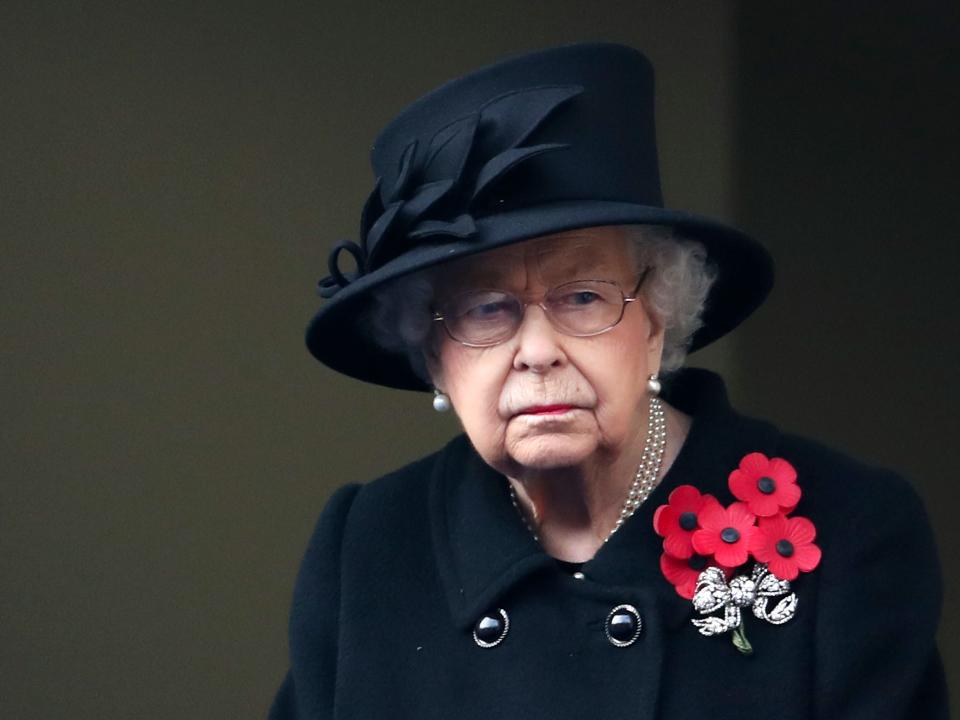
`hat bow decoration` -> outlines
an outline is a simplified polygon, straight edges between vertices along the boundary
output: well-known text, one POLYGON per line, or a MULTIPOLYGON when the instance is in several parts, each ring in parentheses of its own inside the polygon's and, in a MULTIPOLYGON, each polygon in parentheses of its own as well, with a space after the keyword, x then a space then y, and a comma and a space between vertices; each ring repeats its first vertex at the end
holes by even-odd
POLYGON ((512 170, 536 156, 569 147, 569 143, 523 144, 559 106, 583 92, 580 85, 551 85, 512 91, 490 100, 479 109, 440 128, 423 147, 415 138, 403 149, 393 178, 379 177, 363 208, 361 226, 362 245, 349 241, 340 242, 332 249, 328 258, 329 275, 318 282, 318 291, 323 298, 331 298, 359 277, 383 265, 418 243, 471 239, 477 234, 475 217, 493 187, 512 170), (343 272, 339 263, 344 251, 352 256, 357 268, 355 272, 343 272))

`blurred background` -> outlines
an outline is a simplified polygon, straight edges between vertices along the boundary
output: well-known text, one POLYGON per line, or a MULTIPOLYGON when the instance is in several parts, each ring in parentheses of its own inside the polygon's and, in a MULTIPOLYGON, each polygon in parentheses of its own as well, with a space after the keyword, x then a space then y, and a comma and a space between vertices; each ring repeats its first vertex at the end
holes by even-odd
POLYGON ((0 7, 0 242, 3 248, 0 297, 0 718, 262 718, 285 671, 288 604, 300 556, 327 495, 341 483, 367 480, 432 450, 457 431, 454 419, 434 415, 426 396, 363 386, 320 367, 303 348, 302 329, 320 302, 313 291, 333 242, 356 237, 360 207, 372 184, 366 156, 378 128, 407 103, 444 80, 510 53, 580 40, 613 39, 644 49, 657 67, 659 144, 667 203, 730 221, 767 243, 778 263, 778 284, 769 302, 735 334, 689 360, 722 371, 737 407, 910 476, 926 501, 941 547, 946 593, 941 643, 954 691, 960 667, 957 492, 958 327, 957 240, 960 35, 955 2, 557 2, 283 2, 6 1, 0 7))

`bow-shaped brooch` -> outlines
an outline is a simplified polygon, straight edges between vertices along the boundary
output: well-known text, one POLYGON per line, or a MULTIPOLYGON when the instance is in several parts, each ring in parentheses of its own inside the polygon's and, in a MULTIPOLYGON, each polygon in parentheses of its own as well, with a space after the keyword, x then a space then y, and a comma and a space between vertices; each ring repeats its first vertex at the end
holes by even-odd
POLYGON ((734 646, 745 655, 754 652, 744 632, 744 609, 749 607, 758 619, 777 625, 787 622, 796 615, 798 600, 790 585, 803 572, 811 572, 821 560, 821 549, 813 542, 817 531, 810 519, 791 515, 801 498, 796 471, 788 461, 754 452, 743 457, 738 467, 728 476, 728 487, 738 500, 725 507, 712 495, 702 494, 691 485, 682 485, 672 490, 667 503, 658 507, 654 515, 654 530, 664 538, 660 563, 663 574, 681 596, 692 600, 694 609, 704 617, 690 620, 702 635, 712 636, 731 631, 734 646), (768 609, 768 600, 781 597, 772 609, 768 609), (722 616, 709 615, 722 609, 722 616))
POLYGON ((319 294, 329 299, 359 277, 380 267, 421 242, 452 242, 474 238, 477 232, 475 214, 482 210, 498 209, 505 200, 493 197, 496 185, 515 168, 540 155, 570 147, 567 143, 523 144, 563 104, 584 91, 579 85, 558 85, 529 88, 510 92, 490 100, 477 110, 442 127, 423 145, 415 138, 404 147, 391 177, 380 176, 363 209, 361 223, 361 245, 348 241, 337 243, 328 257, 329 276, 318 282, 319 294), (357 267, 356 272, 342 272, 339 263, 343 251, 351 255, 357 267))
POLYGON ((764 564, 757 563, 754 567, 750 576, 744 575, 736 576, 728 582, 724 573, 719 567, 709 567, 699 575, 692 601, 696 611, 704 615, 723 609, 723 617, 711 616, 691 621, 703 636, 711 636, 733 631, 733 642, 738 649, 747 654, 752 653, 752 648, 743 631, 742 610, 751 607, 754 616, 775 625, 783 624, 794 617, 798 602, 796 594, 790 591, 790 583, 773 575, 764 564), (787 594, 772 609, 768 612, 768 599, 787 594))

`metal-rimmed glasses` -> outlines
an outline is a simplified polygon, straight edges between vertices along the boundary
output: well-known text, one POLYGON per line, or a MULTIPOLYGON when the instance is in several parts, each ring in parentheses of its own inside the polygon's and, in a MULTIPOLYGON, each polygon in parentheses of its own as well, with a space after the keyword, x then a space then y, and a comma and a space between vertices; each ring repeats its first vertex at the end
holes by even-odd
POLYGON ((578 280, 561 284, 548 290, 539 302, 525 302, 513 294, 505 291, 480 289, 457 294, 439 304, 433 315, 433 321, 442 323, 448 335, 454 340, 468 347, 488 347, 502 343, 513 337, 522 323, 528 306, 536 305, 541 308, 555 329, 564 334, 577 337, 589 337, 607 332, 621 321, 627 304, 638 300, 637 293, 649 271, 648 267, 642 274, 630 296, 626 296, 615 282, 604 280, 578 280))

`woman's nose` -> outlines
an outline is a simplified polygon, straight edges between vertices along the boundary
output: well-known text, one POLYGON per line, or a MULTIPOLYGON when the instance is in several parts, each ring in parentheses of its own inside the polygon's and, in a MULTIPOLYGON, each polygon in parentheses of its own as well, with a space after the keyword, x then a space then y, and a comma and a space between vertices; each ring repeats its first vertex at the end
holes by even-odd
POLYGON ((560 343, 560 335, 554 327, 543 309, 537 305, 530 305, 526 309, 520 326, 515 336, 517 346, 513 364, 515 370, 529 370, 542 373, 553 367, 560 367, 567 361, 560 343))

